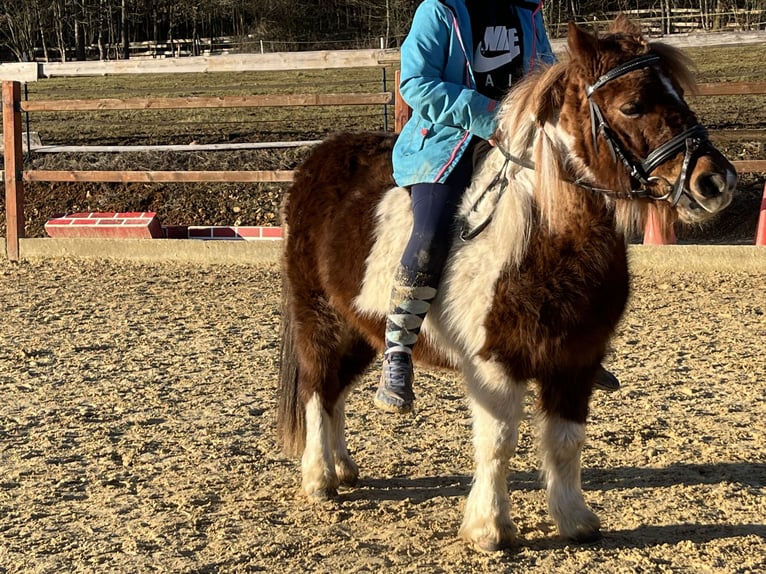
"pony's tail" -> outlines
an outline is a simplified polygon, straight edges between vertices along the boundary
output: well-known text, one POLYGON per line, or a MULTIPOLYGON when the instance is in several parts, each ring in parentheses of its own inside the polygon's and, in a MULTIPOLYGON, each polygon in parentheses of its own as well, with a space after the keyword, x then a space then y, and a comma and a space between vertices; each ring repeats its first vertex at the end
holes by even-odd
POLYGON ((305 407, 300 399, 298 383, 299 379, 299 371, 297 357, 295 351, 295 340, 294 325, 289 306, 291 291, 283 262, 282 278, 279 379, 279 396, 277 410, 277 433, 284 453, 288 456, 300 456, 304 450, 306 430, 305 417, 305 407))

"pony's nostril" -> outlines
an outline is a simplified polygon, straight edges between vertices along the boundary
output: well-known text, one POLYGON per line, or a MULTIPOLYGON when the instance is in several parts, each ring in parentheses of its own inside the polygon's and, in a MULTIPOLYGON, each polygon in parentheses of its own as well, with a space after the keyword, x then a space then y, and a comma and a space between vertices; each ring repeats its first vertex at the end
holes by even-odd
POLYGON ((703 176, 698 179, 698 191, 704 198, 714 198, 728 190, 729 187, 727 179, 720 174, 713 173, 703 176))

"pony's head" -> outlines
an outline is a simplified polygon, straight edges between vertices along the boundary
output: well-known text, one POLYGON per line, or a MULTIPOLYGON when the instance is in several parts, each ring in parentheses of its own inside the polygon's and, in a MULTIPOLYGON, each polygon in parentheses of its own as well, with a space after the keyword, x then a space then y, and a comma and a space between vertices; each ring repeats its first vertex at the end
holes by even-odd
POLYGON ((666 225, 677 218, 685 223, 700 223, 723 209, 731 202, 737 179, 735 168, 710 142, 706 131, 684 99, 684 93, 693 89, 694 83, 688 59, 681 51, 662 43, 646 42, 637 26, 624 17, 619 17, 602 37, 589 33, 570 22, 568 33, 569 60, 538 74, 506 102, 505 109, 509 110, 521 101, 534 118, 535 127, 526 130, 528 143, 537 142, 536 156, 540 164, 551 163, 550 158, 540 157, 547 145, 558 157, 558 177, 613 200, 618 227, 629 233, 641 228, 649 202, 656 204, 666 225))

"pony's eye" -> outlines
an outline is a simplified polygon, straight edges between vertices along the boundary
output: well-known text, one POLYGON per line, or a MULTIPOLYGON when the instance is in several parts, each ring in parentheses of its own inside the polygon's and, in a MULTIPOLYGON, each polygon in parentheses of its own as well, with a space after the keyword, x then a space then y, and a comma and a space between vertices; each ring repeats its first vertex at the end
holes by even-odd
POLYGON ((640 102, 636 101, 634 102, 630 102, 623 104, 620 108, 621 113, 629 117, 637 117, 641 115, 644 111, 643 107, 640 102))

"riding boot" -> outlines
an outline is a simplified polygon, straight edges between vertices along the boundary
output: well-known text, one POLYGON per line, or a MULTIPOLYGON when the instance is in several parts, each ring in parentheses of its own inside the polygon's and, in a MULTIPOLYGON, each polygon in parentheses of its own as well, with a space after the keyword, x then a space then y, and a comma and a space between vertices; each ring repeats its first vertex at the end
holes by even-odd
POLYGON ((406 274, 400 271, 397 275, 391 298, 391 312, 387 317, 385 336, 386 347, 380 380, 374 401, 375 405, 384 411, 402 414, 412 412, 415 397, 412 386, 414 375, 412 359, 412 352, 417 339, 424 319, 436 294, 436 288, 429 286, 429 278, 420 276, 417 280, 406 280, 406 274))
POLYGON ((617 378, 614 374, 607 370, 602 365, 597 372, 594 383, 594 388, 609 392, 619 390, 620 386, 619 380, 617 378))

